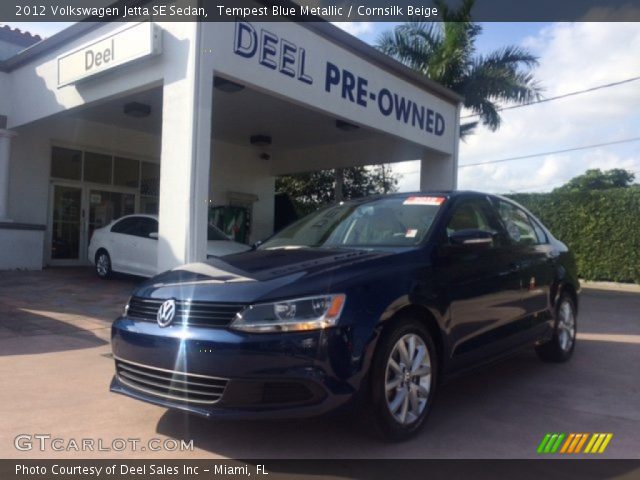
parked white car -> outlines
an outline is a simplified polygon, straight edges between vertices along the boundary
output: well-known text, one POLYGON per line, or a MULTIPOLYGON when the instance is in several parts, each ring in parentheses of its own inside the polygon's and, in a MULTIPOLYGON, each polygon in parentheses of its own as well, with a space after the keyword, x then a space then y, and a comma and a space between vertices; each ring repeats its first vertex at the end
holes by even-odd
MULTIPOLYGON (((158 227, 158 217, 154 215, 140 214, 135 214, 122 217, 101 228, 95 230, 90 240, 88 257, 90 262, 95 265, 98 276, 102 278, 108 278, 112 272, 118 272, 148 277, 156 275, 158 227)), ((230 240, 219 228, 209 225, 208 232, 207 255, 218 257, 250 250, 249 246, 230 240)))

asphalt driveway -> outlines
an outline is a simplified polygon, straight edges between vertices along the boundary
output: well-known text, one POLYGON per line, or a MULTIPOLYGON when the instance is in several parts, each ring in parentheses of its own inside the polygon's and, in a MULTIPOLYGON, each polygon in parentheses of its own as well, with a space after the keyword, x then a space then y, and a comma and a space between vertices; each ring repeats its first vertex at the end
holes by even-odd
POLYGON ((640 458, 640 294, 585 289, 582 296, 577 349, 571 362, 563 365, 543 364, 530 350, 503 362, 442 385, 426 429, 417 437, 403 444, 384 444, 362 435, 351 421, 341 416, 303 421, 247 422, 207 421, 109 393, 108 386, 114 371, 109 352, 109 325, 125 305, 128 295, 139 279, 126 276, 103 282, 86 269, 50 269, 40 272, 0 272, 0 420, 0 458, 34 458, 195 457, 264 458, 535 458, 538 444, 547 432, 611 432, 614 436, 602 458, 640 458), (13 444, 17 434, 47 433, 62 439, 101 439, 108 445, 116 438, 193 440, 194 450, 185 452, 123 451, 18 451, 13 444))

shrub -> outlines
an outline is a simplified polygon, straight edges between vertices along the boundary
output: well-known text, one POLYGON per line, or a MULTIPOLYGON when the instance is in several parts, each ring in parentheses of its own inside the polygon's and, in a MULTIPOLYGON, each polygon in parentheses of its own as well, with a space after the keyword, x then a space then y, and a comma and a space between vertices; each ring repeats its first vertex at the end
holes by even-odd
POLYGON ((556 192, 544 194, 514 194, 509 197, 526 207, 544 223, 556 237, 568 245, 572 250, 576 258, 579 276, 584 279, 640 283, 640 188, 632 187, 566 193, 556 192))

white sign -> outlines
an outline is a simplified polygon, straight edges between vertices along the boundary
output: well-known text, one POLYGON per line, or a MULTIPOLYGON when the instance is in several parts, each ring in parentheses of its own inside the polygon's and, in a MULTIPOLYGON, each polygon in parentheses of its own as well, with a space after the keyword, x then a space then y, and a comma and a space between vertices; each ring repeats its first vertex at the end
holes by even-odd
POLYGON ((159 27, 150 22, 143 22, 129 27, 110 36, 71 52, 58 57, 58 87, 71 84, 130 62, 153 55, 159 54, 161 50, 161 33, 159 27))
POLYGON ((456 105, 377 66, 301 26, 291 22, 265 23, 239 20, 234 23, 226 22, 216 24, 206 45, 213 47, 216 62, 214 68, 218 72, 263 90, 267 90, 347 120, 398 136, 442 152, 453 153, 457 119, 456 105))

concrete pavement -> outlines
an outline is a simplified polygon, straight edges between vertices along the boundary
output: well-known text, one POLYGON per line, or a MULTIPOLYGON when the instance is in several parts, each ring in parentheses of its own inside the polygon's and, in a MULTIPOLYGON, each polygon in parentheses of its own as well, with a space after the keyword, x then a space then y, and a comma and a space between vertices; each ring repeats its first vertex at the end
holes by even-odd
POLYGON ((113 361, 109 357, 109 323, 121 310, 138 278, 123 277, 104 282, 85 269, 51 269, 40 272, 3 272, 0 278, 0 391, 0 458, 140 458, 144 457, 189 458, 537 458, 536 447, 546 432, 612 432, 614 437, 602 458, 640 458, 640 294, 583 289, 579 319, 579 340, 573 360, 564 365, 542 364, 531 350, 505 361, 441 386, 427 428, 409 443, 385 444, 363 435, 354 424, 341 416, 301 421, 255 422, 224 422, 208 421, 150 405, 107 392, 113 372, 113 361), (143 446, 150 438, 194 440, 193 452, 133 452, 19 451, 14 448, 15 435, 45 433, 64 439, 102 439, 105 446, 118 438, 139 438, 143 446))

